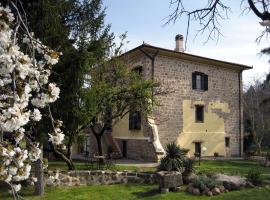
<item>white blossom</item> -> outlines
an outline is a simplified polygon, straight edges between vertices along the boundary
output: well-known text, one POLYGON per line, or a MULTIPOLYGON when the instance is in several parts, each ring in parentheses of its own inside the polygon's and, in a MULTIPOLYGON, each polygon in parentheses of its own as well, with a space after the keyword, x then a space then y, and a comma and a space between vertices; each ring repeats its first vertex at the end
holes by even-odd
MULTIPOLYGON (((14 19, 14 15, 8 7, 5 8, 0 5, 0 87, 4 89, 4 94, 0 94, 0 128, 6 133, 10 134, 16 142, 15 145, 8 142, 0 142, 0 179, 12 185, 16 193, 21 189, 21 185, 16 182, 27 180, 36 181, 36 178, 30 177, 31 169, 30 161, 35 161, 40 158, 41 150, 38 144, 31 142, 26 148, 22 148, 20 144, 22 140, 26 139, 32 133, 28 125, 30 121, 38 122, 42 119, 42 114, 38 108, 44 108, 59 98, 60 89, 54 83, 49 83, 49 78, 52 66, 58 62, 61 53, 51 50, 38 39, 34 39, 34 34, 24 35, 23 42, 35 53, 28 55, 21 49, 13 29, 15 26, 9 26, 14 19)), ((52 134, 49 134, 51 142, 59 146, 64 140, 64 135, 60 129, 61 123, 59 123, 52 134)))
POLYGON ((32 113, 32 116, 31 116, 34 121, 40 121, 42 117, 41 113, 40 113, 39 109, 36 109, 36 107, 32 113))

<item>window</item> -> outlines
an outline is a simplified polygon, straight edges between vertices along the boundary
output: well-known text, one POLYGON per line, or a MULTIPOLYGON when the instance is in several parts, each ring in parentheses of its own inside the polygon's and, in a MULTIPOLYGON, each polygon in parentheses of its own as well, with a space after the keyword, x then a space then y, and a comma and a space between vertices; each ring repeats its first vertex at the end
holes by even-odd
POLYGON ((230 147, 230 137, 225 137, 225 147, 230 147))
POLYGON ((204 106, 200 105, 196 105, 195 107, 196 109, 195 118, 197 123, 203 123, 204 121, 204 106))
POLYGON ((208 90, 208 75, 205 74, 200 72, 193 72, 192 75, 192 89, 202 90, 204 91, 208 90))
POLYGON ((138 66, 134 68, 131 70, 139 75, 143 75, 142 74, 143 69, 142 66, 138 66))
POLYGON ((141 113, 138 111, 130 111, 129 116, 129 130, 141 130, 141 113))

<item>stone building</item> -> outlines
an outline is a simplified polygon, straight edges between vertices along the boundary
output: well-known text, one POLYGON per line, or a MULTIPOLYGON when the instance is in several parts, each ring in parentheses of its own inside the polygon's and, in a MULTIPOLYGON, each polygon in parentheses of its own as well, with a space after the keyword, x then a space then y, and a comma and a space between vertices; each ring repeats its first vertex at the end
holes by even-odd
POLYGON ((222 61, 185 53, 183 47, 183 35, 177 35, 175 39, 175 50, 171 50, 153 46, 148 44, 143 44, 123 54, 122 57, 127 60, 131 68, 139 71, 143 78, 151 78, 156 81, 161 83, 164 88, 169 88, 169 94, 157 96, 160 105, 154 107, 152 115, 145 117, 141 116, 138 112, 130 113, 126 116, 114 126, 111 133, 107 134, 105 143, 114 146, 115 151, 119 151, 123 158, 153 161, 159 160, 164 154, 164 148, 167 143, 171 142, 175 142, 182 147, 189 149, 190 156, 193 156, 194 152, 201 152, 202 156, 212 156, 216 152, 221 156, 242 156, 243 148, 242 75, 243 70, 251 69, 251 67, 239 64, 222 61))

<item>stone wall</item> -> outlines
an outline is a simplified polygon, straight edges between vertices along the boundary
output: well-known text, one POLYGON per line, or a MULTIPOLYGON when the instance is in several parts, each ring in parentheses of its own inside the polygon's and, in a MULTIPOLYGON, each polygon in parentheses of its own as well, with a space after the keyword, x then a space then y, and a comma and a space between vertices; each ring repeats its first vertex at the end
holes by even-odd
POLYGON ((146 140, 127 139, 116 139, 121 150, 123 148, 122 145, 123 141, 126 141, 127 143, 127 153, 126 157, 127 159, 142 160, 146 160, 150 162, 156 162, 157 160, 157 156, 155 152, 155 150, 152 143, 146 140))
POLYGON ((225 137, 231 137, 230 138, 230 149, 229 151, 231 155, 239 155, 239 85, 238 76, 239 70, 231 69, 196 63, 175 58, 162 56, 157 56, 155 63, 155 67, 154 74, 155 80, 161 82, 164 87, 168 87, 173 92, 165 96, 159 96, 158 98, 162 105, 157 107, 154 110, 154 115, 158 120, 160 122, 158 126, 160 140, 163 146, 167 144, 165 143, 176 141, 179 136, 183 133, 183 120, 183 101, 188 100, 192 102, 200 101, 204 103, 206 107, 211 103, 216 101, 227 104, 230 111, 228 115, 222 115, 218 109, 214 111, 219 117, 223 118, 225 126, 225 135, 224 140, 222 145, 225 146, 225 137), (192 72, 197 71, 208 74, 208 91, 192 90, 192 72))
POLYGON ((104 185, 124 183, 136 183, 153 184, 157 182, 157 179, 156 174, 150 173, 138 173, 134 172, 116 171, 101 171, 97 170, 99 171, 77 171, 63 172, 56 174, 52 172, 49 172, 45 177, 45 182, 47 186, 67 186, 90 185, 104 185))

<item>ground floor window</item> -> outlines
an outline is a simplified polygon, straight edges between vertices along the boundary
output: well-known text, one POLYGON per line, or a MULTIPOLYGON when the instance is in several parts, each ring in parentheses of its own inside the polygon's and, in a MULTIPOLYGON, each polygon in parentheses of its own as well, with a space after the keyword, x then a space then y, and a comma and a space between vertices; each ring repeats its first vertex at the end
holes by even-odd
POLYGON ((129 130, 141 130, 141 113, 138 111, 130 111, 129 114, 129 130))

